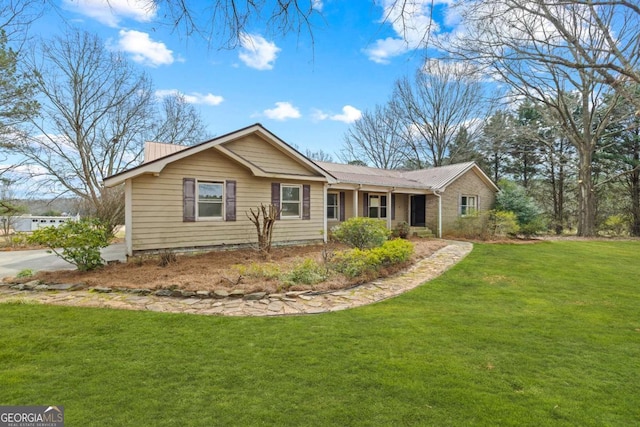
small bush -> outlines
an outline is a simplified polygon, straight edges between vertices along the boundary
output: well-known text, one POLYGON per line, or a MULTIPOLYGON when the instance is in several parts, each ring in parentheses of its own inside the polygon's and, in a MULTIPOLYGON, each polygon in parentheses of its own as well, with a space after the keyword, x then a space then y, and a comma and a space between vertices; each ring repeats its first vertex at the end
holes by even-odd
POLYGON ((34 271, 31 269, 22 269, 16 276, 16 278, 26 278, 30 277, 34 275, 34 271))
POLYGON ((407 238, 410 232, 410 225, 406 221, 402 221, 398 223, 397 224, 393 231, 393 236, 405 239, 407 238))
POLYGON ((452 227, 447 234, 453 237, 472 239, 487 239, 489 235, 488 224, 488 214, 476 212, 473 214, 462 216, 457 218, 452 227))
POLYGON ((159 265, 160 267, 164 267, 168 266, 177 262, 177 257, 174 251, 166 250, 160 253, 159 260, 159 265))
POLYGON ((94 269, 103 265, 104 261, 101 256, 100 249, 109 245, 111 234, 110 230, 97 220, 91 219, 82 219, 84 220, 66 222, 58 227, 45 227, 37 230, 28 238, 29 242, 45 246, 58 256, 77 267, 80 271, 86 271, 94 269))
POLYGON ((349 250, 336 252, 335 256, 333 257, 332 264, 334 269, 348 277, 352 278, 369 275, 376 272, 381 265, 381 261, 378 254, 370 250, 363 250, 356 248, 349 250))
POLYGON ((519 229, 519 233, 525 237, 532 237, 544 232, 548 230, 548 224, 542 216, 539 216, 535 218, 524 224, 520 224, 519 229))
POLYGON ((287 274, 284 280, 286 284, 305 284, 310 285, 322 282, 326 280, 328 276, 327 270, 313 259, 308 258, 297 264, 291 272, 287 274))
POLYGON ((336 227, 332 230, 334 238, 343 243, 362 250, 380 246, 390 237, 390 230, 387 229, 385 221, 377 219, 361 217, 352 217, 336 227))
POLYGON ((19 232, 20 233, 15 233, 11 238, 11 245, 14 247, 26 247, 29 243, 28 236, 29 238, 28 234, 19 232))
POLYGON ((378 258, 382 266, 389 266, 406 262, 409 260, 414 250, 414 244, 408 241, 400 239, 386 241, 382 246, 371 250, 378 258))
POLYGON ((607 218, 602 224, 599 228, 603 232, 608 235, 617 237, 622 236, 629 227, 629 221, 625 216, 621 215, 612 215, 607 218))
POLYGON ((517 217, 513 212, 495 210, 490 212, 489 217, 489 226, 491 234, 496 237, 516 236, 520 228, 518 224, 517 217))

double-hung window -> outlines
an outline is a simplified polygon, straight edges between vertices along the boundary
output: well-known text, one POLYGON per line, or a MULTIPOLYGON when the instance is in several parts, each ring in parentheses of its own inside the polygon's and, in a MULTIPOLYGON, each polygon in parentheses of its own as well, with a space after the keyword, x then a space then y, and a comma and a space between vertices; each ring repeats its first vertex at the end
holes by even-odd
POLYGON ((461 196, 460 208, 460 212, 461 216, 473 214, 477 211, 477 196, 461 196))
POLYGON ((197 185, 197 206, 198 218, 203 219, 223 219, 224 184, 220 182, 211 182, 199 181, 197 185))
POLYGON ((289 185, 283 184, 281 187, 281 218, 301 218, 301 185, 289 185))
POLYGON ((387 196, 371 195, 369 197, 369 209, 368 216, 371 218, 387 218, 387 196))
POLYGON ((339 220, 339 200, 338 193, 327 193, 327 219, 332 220, 339 220))

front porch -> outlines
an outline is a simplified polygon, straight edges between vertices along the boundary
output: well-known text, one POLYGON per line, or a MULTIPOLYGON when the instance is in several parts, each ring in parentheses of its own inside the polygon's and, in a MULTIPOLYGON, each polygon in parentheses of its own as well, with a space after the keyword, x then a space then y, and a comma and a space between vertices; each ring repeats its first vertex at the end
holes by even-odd
POLYGON ((343 185, 337 186, 328 185, 326 189, 326 198, 327 230, 352 217, 362 217, 377 218, 385 220, 389 229, 394 229, 399 223, 404 222, 408 223, 412 229, 411 233, 421 233, 426 234, 425 230, 430 229, 436 236, 441 237, 441 230, 439 226, 439 209, 440 197, 432 192, 424 190, 377 187, 359 185, 354 188, 343 185))

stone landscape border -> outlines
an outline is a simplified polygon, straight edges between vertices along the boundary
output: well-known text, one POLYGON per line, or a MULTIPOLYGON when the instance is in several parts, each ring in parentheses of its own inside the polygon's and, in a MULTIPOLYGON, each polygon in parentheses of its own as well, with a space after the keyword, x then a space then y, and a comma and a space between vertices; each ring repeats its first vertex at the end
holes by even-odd
POLYGON ((447 241, 447 245, 400 274, 344 290, 320 292, 310 291, 295 291, 268 294, 264 292, 257 292, 246 294, 239 290, 228 292, 223 290, 209 291, 189 291, 177 289, 161 289, 153 291, 145 288, 138 289, 95 287, 87 289, 83 285, 71 284, 45 284, 35 281, 19 284, 9 282, 0 284, 0 303, 38 303, 59 305, 139 310, 210 315, 249 316, 265 316, 321 313, 342 310, 372 303, 398 295, 438 276, 465 257, 472 249, 472 244, 467 242, 447 241))

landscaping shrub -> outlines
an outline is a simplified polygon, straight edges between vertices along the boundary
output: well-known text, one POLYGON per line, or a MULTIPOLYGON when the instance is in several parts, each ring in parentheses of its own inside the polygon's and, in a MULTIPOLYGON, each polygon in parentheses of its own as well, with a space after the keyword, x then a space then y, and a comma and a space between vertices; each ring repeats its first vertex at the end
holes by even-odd
POLYGON ((297 264, 291 272, 286 275, 284 280, 286 284, 305 284, 310 285, 322 282, 326 280, 328 276, 327 270, 317 262, 310 258, 308 258, 297 264))
POLYGON ((169 250, 165 250, 160 253, 159 258, 159 265, 160 267, 164 267, 168 266, 177 262, 177 256, 175 252, 169 250))
POLYGON ((341 242, 361 250, 368 249, 380 246, 390 237, 390 230, 386 229, 386 221, 372 218, 358 217, 352 217, 336 227, 332 230, 334 238, 341 242))
POLYGON ((58 227, 45 227, 37 230, 28 238, 29 242, 45 246, 52 252, 66 261, 74 265, 81 271, 86 271, 94 269, 103 265, 104 261, 101 256, 100 249, 109 245, 111 233, 109 228, 104 226, 100 221, 93 219, 85 219, 78 221, 68 221, 58 227))
POLYGON ((516 236, 520 229, 515 213, 513 212, 495 210, 490 212, 489 219, 489 226, 491 234, 496 237, 516 236))
POLYGON ((393 236, 405 239, 407 238, 410 232, 410 225, 406 221, 402 221, 398 223, 397 224, 393 231, 393 236))
POLYGON ((471 239, 481 239, 483 240, 488 238, 490 234, 488 228, 488 213, 473 212, 475 213, 458 217, 455 221, 451 229, 447 234, 452 237, 471 239))
POLYGON ((380 247, 370 250, 375 253, 379 259, 382 266, 389 266, 406 262, 409 260, 414 250, 414 246, 411 242, 401 239, 394 239, 396 240, 387 241, 380 247))
POLYGON ((370 250, 364 250, 356 248, 348 250, 336 252, 332 261, 333 268, 340 273, 350 278, 361 276, 369 275, 377 271, 381 264, 381 261, 378 254, 370 250))
POLYGON ((361 276, 369 276, 378 272, 380 268, 400 264, 408 261, 413 253, 414 249, 413 243, 400 239, 390 241, 386 241, 382 246, 367 250, 363 250, 356 248, 350 250, 337 252, 333 258, 332 263, 334 269, 348 277, 353 278, 361 276))

